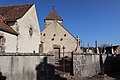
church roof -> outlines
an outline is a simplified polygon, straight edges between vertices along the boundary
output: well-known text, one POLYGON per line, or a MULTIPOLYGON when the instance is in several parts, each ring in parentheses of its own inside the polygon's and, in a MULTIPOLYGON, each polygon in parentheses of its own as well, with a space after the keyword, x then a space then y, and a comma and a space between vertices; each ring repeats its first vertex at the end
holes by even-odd
POLYGON ((4 20, 5 18, 4 17, 0 15, 0 20, 4 20))
POLYGON ((0 6, 0 15, 5 18, 6 21, 14 21, 22 17, 29 9, 29 7, 30 9, 33 4, 21 4, 23 5, 19 5, 7 6, 0 6))
POLYGON ((8 25, 7 26, 6 21, 8 23, 12 21, 16 21, 18 19, 23 17, 27 11, 31 8, 33 4, 20 4, 22 5, 18 5, 6 6, 0 6, 0 30, 6 32, 16 35, 17 35, 19 34, 8 25))
POLYGON ((11 27, 7 25, 2 21, 0 19, 0 30, 6 32, 7 32, 11 34, 18 35, 18 33, 11 28, 11 27))
POLYGON ((63 21, 63 19, 57 14, 55 10, 52 10, 49 15, 44 19, 47 20, 58 20, 63 21))

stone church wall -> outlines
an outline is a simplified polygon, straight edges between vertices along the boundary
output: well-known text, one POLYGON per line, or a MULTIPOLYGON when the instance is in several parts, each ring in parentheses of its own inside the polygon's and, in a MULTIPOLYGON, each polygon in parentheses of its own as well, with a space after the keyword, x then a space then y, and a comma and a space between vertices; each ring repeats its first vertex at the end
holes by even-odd
POLYGON ((54 47, 52 46, 56 45, 60 47, 57 48, 60 48, 60 52, 63 52, 63 45, 65 48, 65 52, 71 52, 76 50, 77 44, 77 40, 64 28, 62 28, 64 27, 57 22, 55 21, 53 22, 47 27, 42 31, 42 35, 43 47, 44 50, 42 51, 45 53, 49 53, 47 52, 53 51, 54 53, 54 47))
MULTIPOLYGON (((2 31, 0 31, 0 36, 2 33, 4 38, 5 36, 5 45, 4 43, 5 48, 5 52, 16 52, 17 40, 17 36, 15 35, 10 34, 2 31)), ((1 46, 1 42, 0 40, 0 44, 1 46)), ((0 50, 1 52, 1 48, 0 46, 0 50)))
POLYGON ((22 18, 18 19, 15 25, 11 26, 14 30, 18 29, 18 33, 19 33, 17 42, 15 43, 18 45, 17 49, 18 47, 18 51, 16 52, 23 53, 31 53, 35 51, 37 54, 39 51, 40 37, 40 29, 37 16, 35 5, 33 5, 25 14, 22 18), (31 31, 32 33, 32 34, 30 33, 31 31))

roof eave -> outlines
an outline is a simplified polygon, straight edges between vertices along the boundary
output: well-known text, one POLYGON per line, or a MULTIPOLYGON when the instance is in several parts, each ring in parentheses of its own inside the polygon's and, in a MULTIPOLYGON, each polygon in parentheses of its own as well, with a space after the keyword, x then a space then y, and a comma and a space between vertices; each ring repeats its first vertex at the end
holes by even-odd
POLYGON ((44 23, 45 21, 46 20, 54 20, 63 21, 63 19, 60 20, 60 19, 44 19, 44 23))
POLYGON ((11 32, 4 29, 0 28, 0 30, 11 34, 14 35, 18 36, 19 34, 16 32, 11 32))
POLYGON ((63 27, 73 38, 77 41, 77 37, 76 39, 65 27, 58 22, 57 23, 63 27))

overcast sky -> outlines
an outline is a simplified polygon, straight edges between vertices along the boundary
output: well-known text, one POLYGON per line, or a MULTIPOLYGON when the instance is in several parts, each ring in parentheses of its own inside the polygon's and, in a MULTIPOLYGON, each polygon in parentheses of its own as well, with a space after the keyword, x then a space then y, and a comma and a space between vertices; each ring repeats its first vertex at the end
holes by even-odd
POLYGON ((98 40, 99 45, 106 43, 107 44, 119 45, 120 43, 120 0, 0 0, 0 5, 13 5, 18 4, 35 3, 36 5, 37 13, 41 30, 43 30, 44 26, 44 20, 46 16, 50 13, 52 9, 52 5, 54 4, 56 12, 60 15, 63 20, 63 26, 76 37, 78 34, 81 38, 81 42, 82 41, 81 45, 84 46, 86 46, 89 42, 90 46, 94 46, 95 42, 95 40, 98 40))

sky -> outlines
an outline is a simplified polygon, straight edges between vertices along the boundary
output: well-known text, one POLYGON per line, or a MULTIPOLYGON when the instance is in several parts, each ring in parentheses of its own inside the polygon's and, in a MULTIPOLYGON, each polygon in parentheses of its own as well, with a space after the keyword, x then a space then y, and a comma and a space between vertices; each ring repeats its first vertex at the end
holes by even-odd
POLYGON ((100 47, 103 44, 116 45, 120 45, 120 0, 0 0, 0 6, 5 5, 11 5, 22 4, 31 3, 35 3, 38 17, 40 27, 41 31, 44 29, 44 20, 48 14, 52 11, 53 8, 52 7, 54 4, 56 12, 60 15, 63 20, 63 26, 72 34, 73 34, 76 38, 78 34, 80 37, 82 47, 83 46, 87 46, 89 42, 90 47, 91 46, 95 46, 95 41, 97 40, 100 47))

